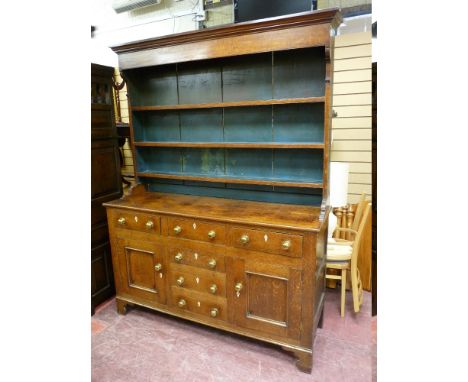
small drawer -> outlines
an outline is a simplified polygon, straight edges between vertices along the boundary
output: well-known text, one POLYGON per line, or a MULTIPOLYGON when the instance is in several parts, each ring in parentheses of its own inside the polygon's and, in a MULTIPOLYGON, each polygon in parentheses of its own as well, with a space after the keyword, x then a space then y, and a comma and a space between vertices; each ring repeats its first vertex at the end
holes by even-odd
POLYGON ((188 265, 213 271, 220 272, 225 272, 225 266, 224 255, 220 253, 221 249, 219 249, 219 253, 215 248, 207 251, 201 248, 189 248, 176 246, 172 247, 168 248, 170 262, 178 264, 188 265))
POLYGON ((123 211, 115 211, 112 215, 113 222, 108 222, 113 225, 117 228, 121 228, 141 231, 145 232, 150 233, 160 234, 160 218, 161 217, 142 213, 123 211))
POLYGON ((218 244, 225 244, 225 226, 221 224, 202 222, 190 219, 169 218, 167 219, 168 225, 168 236, 196 240, 218 244))
POLYGON ((214 319, 227 320, 226 298, 204 295, 200 293, 175 286, 171 286, 172 303, 174 307, 182 311, 187 311, 209 317, 214 319))
POLYGON ((216 296, 226 296, 225 284, 226 276, 224 273, 214 272, 199 268, 171 263, 170 268, 170 284, 176 286, 190 290, 194 290, 203 293, 205 293, 216 296))
POLYGON ((230 228, 228 243, 231 246, 248 250, 265 252, 293 257, 302 257, 302 243, 303 239, 301 235, 296 235, 252 229, 237 227, 230 228))

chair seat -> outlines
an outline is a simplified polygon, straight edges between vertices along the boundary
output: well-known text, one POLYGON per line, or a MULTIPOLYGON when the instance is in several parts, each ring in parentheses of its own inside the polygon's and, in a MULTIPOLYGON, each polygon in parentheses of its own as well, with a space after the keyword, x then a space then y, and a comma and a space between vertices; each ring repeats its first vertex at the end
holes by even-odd
POLYGON ((340 270, 345 269, 350 269, 350 262, 349 260, 347 261, 327 261, 326 266, 329 269, 336 269, 340 270))
POLYGON ((328 238, 328 244, 331 245, 348 245, 352 246, 354 242, 352 241, 347 240, 343 239, 335 238, 328 238))
POLYGON ((345 245, 336 245, 331 244, 327 245, 327 260, 332 261, 346 261, 351 259, 353 249, 351 246, 345 245))

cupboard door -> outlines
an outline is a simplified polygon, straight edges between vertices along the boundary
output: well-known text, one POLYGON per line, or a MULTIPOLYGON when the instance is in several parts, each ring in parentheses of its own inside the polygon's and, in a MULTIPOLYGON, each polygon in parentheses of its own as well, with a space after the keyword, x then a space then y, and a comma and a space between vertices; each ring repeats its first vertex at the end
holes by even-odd
POLYGON ((298 339, 300 335, 301 297, 301 270, 271 264, 254 262, 238 258, 226 258, 228 269, 226 286, 230 309, 229 319, 236 325, 269 334, 298 339))
POLYGON ((162 246, 153 242, 137 241, 117 238, 117 254, 121 280, 120 287, 125 294, 150 301, 154 301, 165 304, 166 300, 165 280, 166 278, 167 265, 162 246))

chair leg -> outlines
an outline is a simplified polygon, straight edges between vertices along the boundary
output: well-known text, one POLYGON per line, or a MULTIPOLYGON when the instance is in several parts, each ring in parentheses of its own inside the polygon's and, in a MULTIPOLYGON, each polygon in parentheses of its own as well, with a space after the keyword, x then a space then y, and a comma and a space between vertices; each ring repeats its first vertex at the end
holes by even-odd
POLYGON ((346 269, 342 269, 341 272, 341 317, 344 317, 345 313, 345 308, 346 290, 346 279, 347 271, 346 269))
POLYGON ((356 272, 351 272, 352 288, 353 302, 354 310, 357 314, 360 310, 360 306, 362 302, 362 295, 360 298, 360 289, 362 286, 360 278, 359 270, 357 268, 356 272))

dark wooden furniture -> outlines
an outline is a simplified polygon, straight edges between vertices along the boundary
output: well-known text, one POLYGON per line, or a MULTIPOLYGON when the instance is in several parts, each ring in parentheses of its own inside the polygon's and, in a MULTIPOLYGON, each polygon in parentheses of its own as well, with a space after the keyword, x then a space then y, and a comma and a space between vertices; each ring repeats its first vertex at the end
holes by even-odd
POLYGON ((332 70, 330 56, 333 40, 329 33, 341 22, 336 9, 239 24, 158 38, 113 48, 119 55, 120 66, 128 86, 132 141, 138 184, 127 197, 104 204, 107 208, 119 313, 125 313, 128 305, 140 305, 162 312, 282 346, 298 356, 297 366, 304 371, 311 372, 314 335, 323 314, 328 213, 328 193, 332 70))
POLYGON ((113 113, 112 90, 112 79, 114 68, 92 64, 91 69, 91 311, 94 315, 94 308, 115 293, 113 273, 106 215, 106 210, 101 203, 120 197, 122 192, 119 155, 116 130, 113 113))

